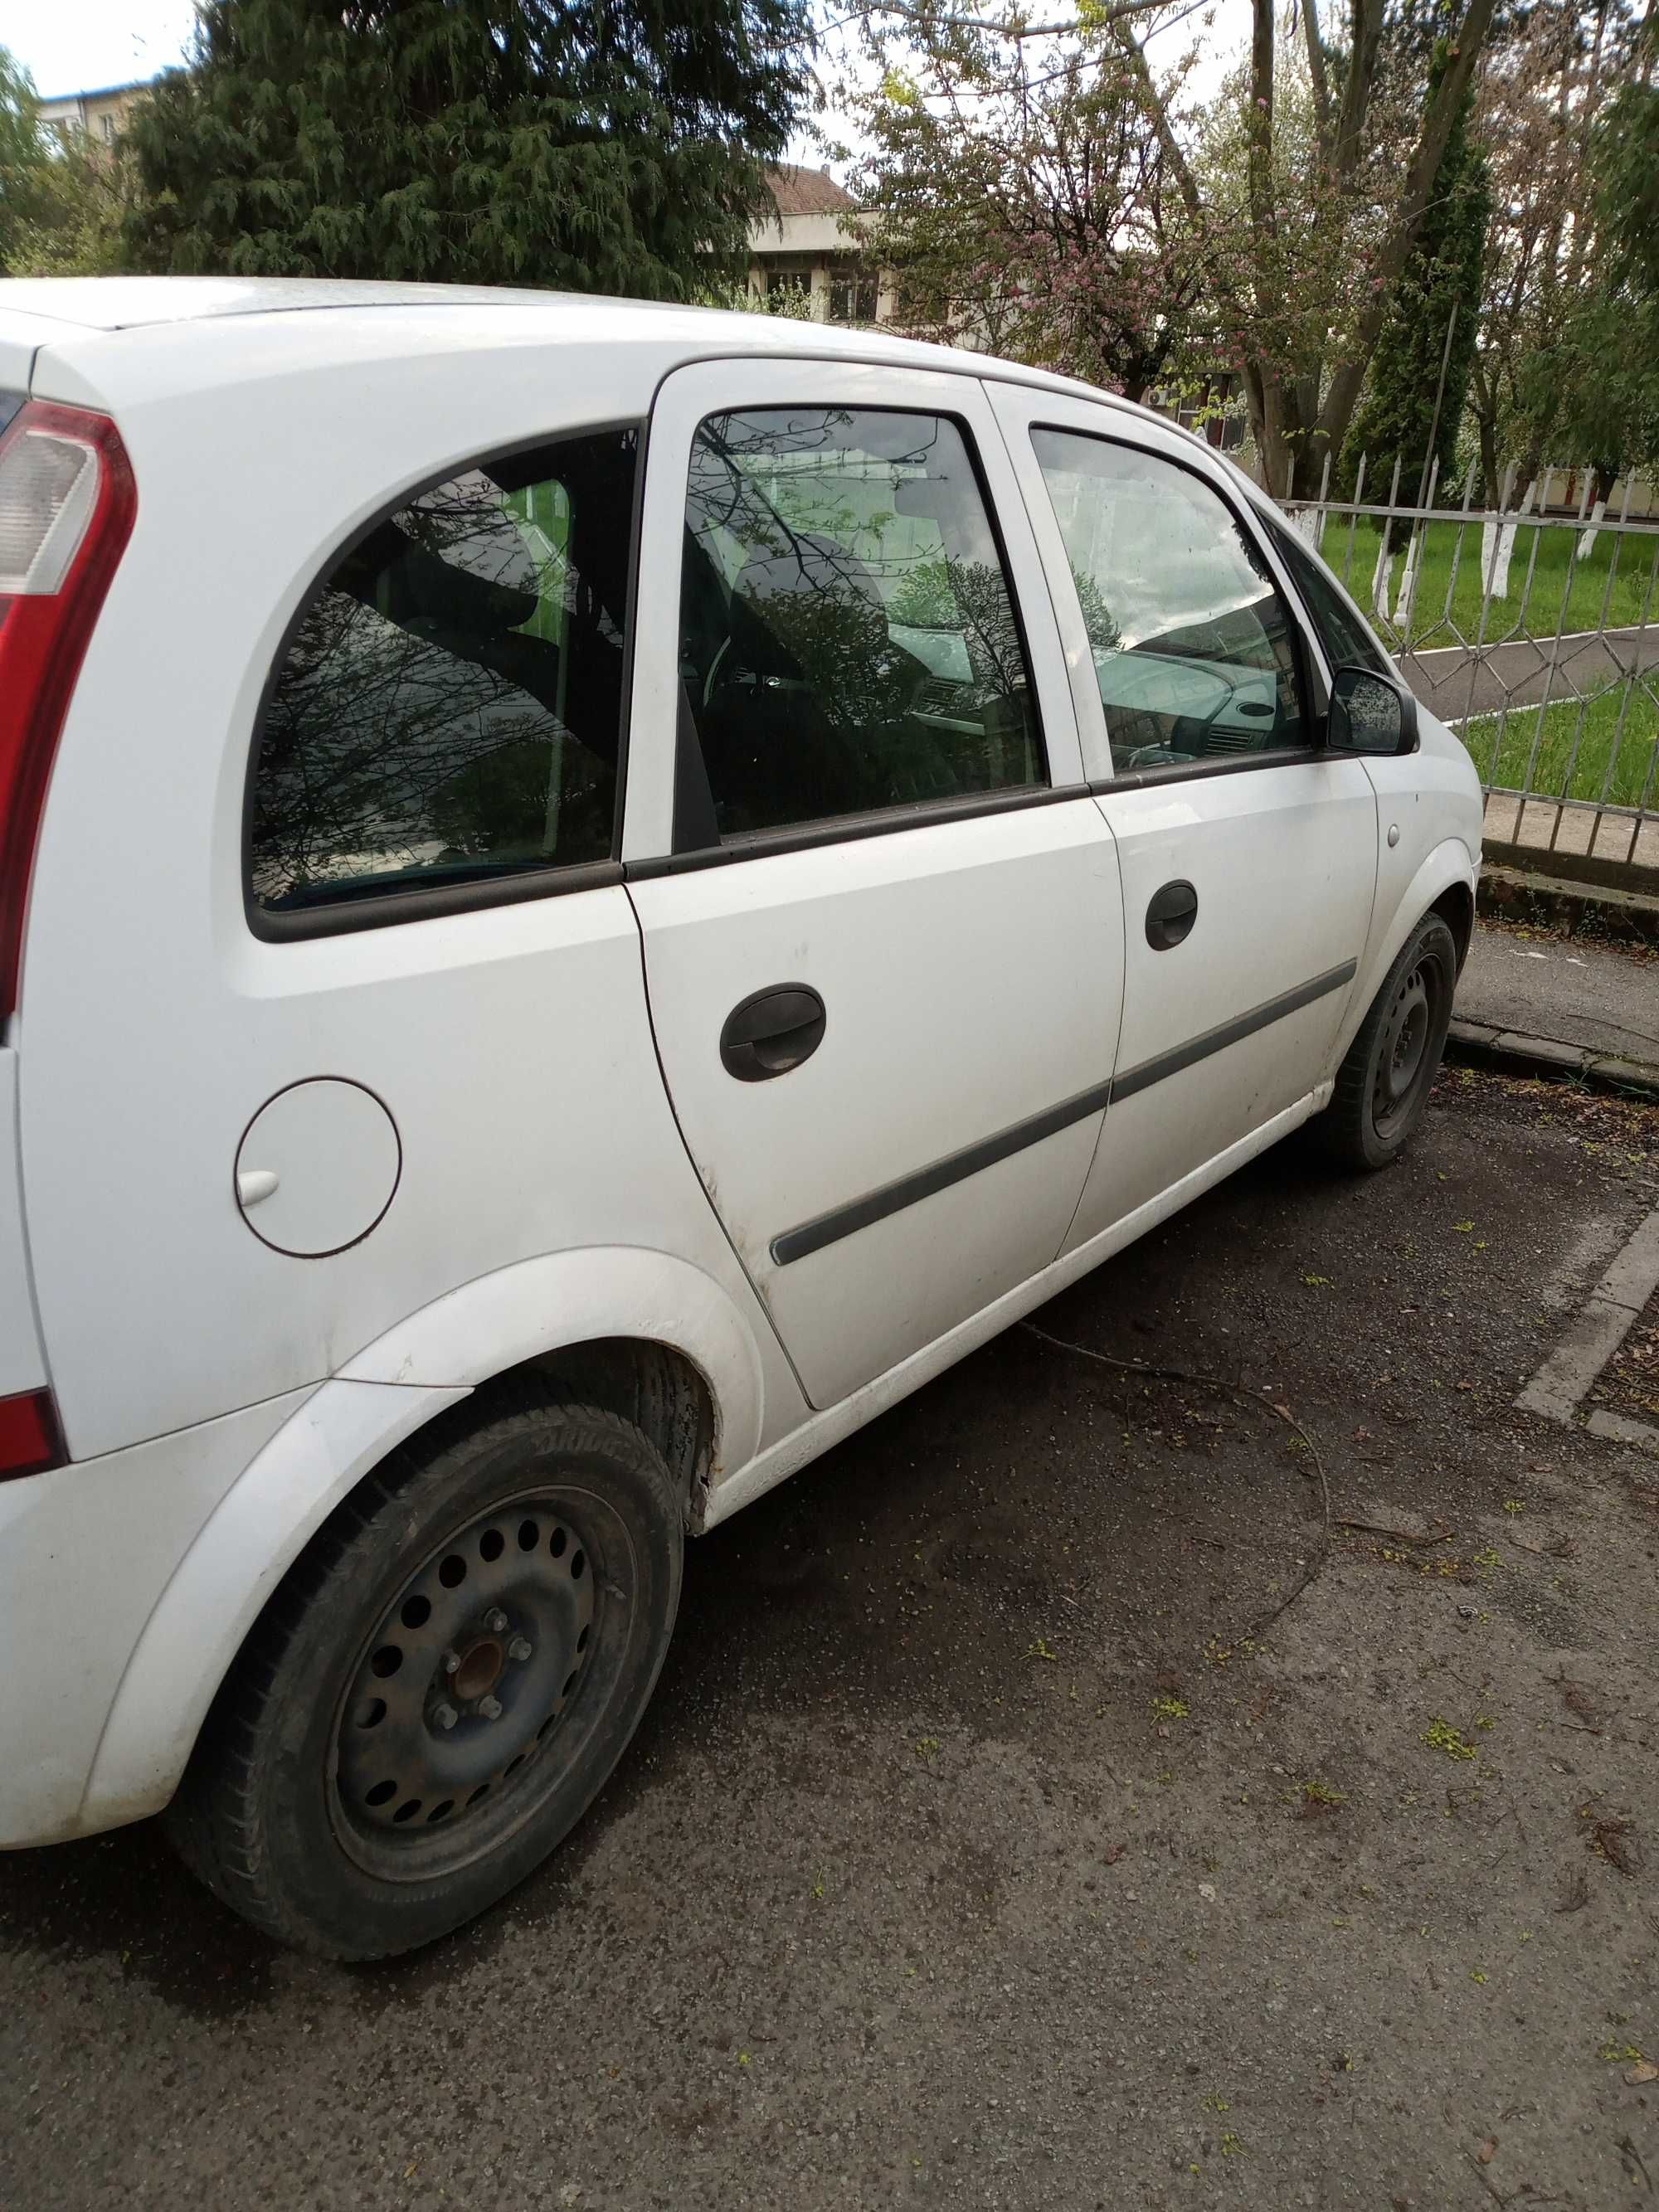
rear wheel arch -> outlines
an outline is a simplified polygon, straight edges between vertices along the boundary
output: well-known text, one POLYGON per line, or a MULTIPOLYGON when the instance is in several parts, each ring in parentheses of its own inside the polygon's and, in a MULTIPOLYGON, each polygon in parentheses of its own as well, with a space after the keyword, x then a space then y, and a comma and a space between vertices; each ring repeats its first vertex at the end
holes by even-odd
POLYGON ((617 1414, 639 1429, 658 1449, 675 1481, 690 1529, 701 1527, 713 1461, 717 1418, 716 1399, 710 1380, 688 1355, 675 1346, 642 1337, 615 1336, 587 1339, 540 1353, 479 1385, 473 1398, 486 1400, 529 1373, 544 1377, 567 1402, 595 1406, 617 1414))
POLYGON ((569 1401, 562 1382, 529 1364, 475 1390, 412 1433, 342 1498, 286 1572, 246 1638, 204 1717, 169 1822, 190 1865, 228 1903, 276 1938, 336 1958, 379 1958, 431 1940, 483 1909, 532 1871, 604 1787, 647 1703, 673 1627, 684 1534, 680 1492, 659 1450, 640 1426, 605 1407, 569 1401))
POLYGON ((344 1363, 343 1379, 476 1389, 532 1365, 570 1382, 577 1392, 640 1423, 670 1464, 691 1476, 697 1445, 689 1434, 705 1427, 702 1474, 725 1474, 744 1465, 760 1449, 766 1387, 758 1315, 746 1314, 727 1290, 695 1264, 657 1249, 582 1247, 520 1261, 461 1285, 408 1317, 344 1363))
POLYGON ((674 1476, 687 1531, 702 1526, 709 1485, 756 1455, 764 1392, 761 1353, 747 1320, 725 1291, 699 1269, 656 1252, 604 1249, 550 1255, 464 1287, 400 1326, 320 1386, 272 1437, 222 1498, 152 1611, 117 1690, 82 1799, 76 1832, 88 1832, 160 1809, 176 1789, 214 1699, 277 1590, 336 1515, 398 1452, 444 1423, 465 1427, 529 1379, 551 1380, 562 1398, 613 1413, 640 1428, 674 1476))

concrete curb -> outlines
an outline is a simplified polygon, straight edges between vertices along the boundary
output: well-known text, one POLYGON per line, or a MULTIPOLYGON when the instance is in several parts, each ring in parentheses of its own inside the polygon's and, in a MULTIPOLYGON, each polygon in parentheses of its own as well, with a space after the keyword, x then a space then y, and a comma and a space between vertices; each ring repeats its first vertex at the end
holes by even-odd
MULTIPOLYGON (((1577 1316, 1515 1401, 1520 1408, 1569 1426, 1579 1420, 1586 1397, 1659 1287, 1659 1209, 1654 1210, 1639 1224, 1577 1316)), ((1606 1408, 1594 1408, 1583 1421, 1589 1432, 1602 1439, 1659 1453, 1659 1429, 1606 1408)))
POLYGON ((1487 1024, 1454 1018, 1448 1030, 1446 1057, 1452 1061, 1515 1076, 1556 1078, 1580 1081, 1595 1089, 1659 1102, 1659 1064, 1638 1061, 1553 1039, 1495 1028, 1487 1024))
POLYGON ((1600 939, 1659 945, 1659 896, 1488 862, 1482 870, 1476 896, 1480 914, 1600 939))

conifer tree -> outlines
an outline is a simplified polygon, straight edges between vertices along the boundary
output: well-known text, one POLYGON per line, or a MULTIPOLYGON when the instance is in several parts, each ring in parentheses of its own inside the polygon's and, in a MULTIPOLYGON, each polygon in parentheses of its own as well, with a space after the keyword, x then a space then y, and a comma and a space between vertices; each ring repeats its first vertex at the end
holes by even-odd
POLYGON ((137 188, 125 240, 133 266, 172 271, 516 283, 673 298, 741 253, 763 165, 781 155, 805 88, 811 25, 806 0, 204 0, 191 64, 167 75, 129 126, 137 188))

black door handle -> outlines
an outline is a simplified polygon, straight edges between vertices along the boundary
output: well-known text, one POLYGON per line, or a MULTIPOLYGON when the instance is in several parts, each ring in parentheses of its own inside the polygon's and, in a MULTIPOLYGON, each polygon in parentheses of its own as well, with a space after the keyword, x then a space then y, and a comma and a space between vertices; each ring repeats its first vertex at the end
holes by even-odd
POLYGON ((803 984, 787 984, 753 994, 733 1009, 723 1025, 720 1042, 720 1058, 728 1073, 739 1081, 757 1082, 783 1074, 799 1066, 815 1052, 824 1034, 827 1017, 823 1002, 816 991, 803 984))
POLYGON ((1194 927, 1198 908, 1198 896, 1192 883, 1178 878, 1161 887, 1150 901, 1146 917, 1146 937, 1150 946, 1158 951, 1171 949, 1183 940, 1194 927))

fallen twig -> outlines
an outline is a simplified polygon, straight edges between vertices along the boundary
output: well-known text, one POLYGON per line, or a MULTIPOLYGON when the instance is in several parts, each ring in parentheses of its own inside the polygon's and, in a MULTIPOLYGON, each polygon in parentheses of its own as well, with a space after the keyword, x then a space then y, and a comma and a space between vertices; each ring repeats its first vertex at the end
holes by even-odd
POLYGON ((1649 2194, 1654 2193, 1654 2185, 1642 2155, 1629 2134, 1620 2138, 1619 2148, 1638 2170, 1649 2194))
POLYGON ((1054 1335, 1028 1321, 1021 1324, 1027 1332, 1050 1346, 1116 1370, 1206 1388, 1248 1409, 1269 1413, 1291 1428, 1301 1439, 1310 1455, 1321 1497, 1323 1522, 1321 1544, 1286 1595, 1278 1604, 1246 1630, 1249 1640, 1259 1640, 1288 1610, 1317 1576, 1328 1556, 1334 1522, 1329 1488, 1322 1458, 1313 1437, 1287 1407, 1266 1399, 1224 1377, 1110 1355, 1054 1335))
POLYGON ((1427 1547, 1453 1540, 1458 1533, 1455 1528, 1431 1535, 1419 1535, 1400 1529, 1356 1519, 1342 1518, 1334 1523, 1337 1528, 1376 1534, 1417 1547, 1427 1547))

